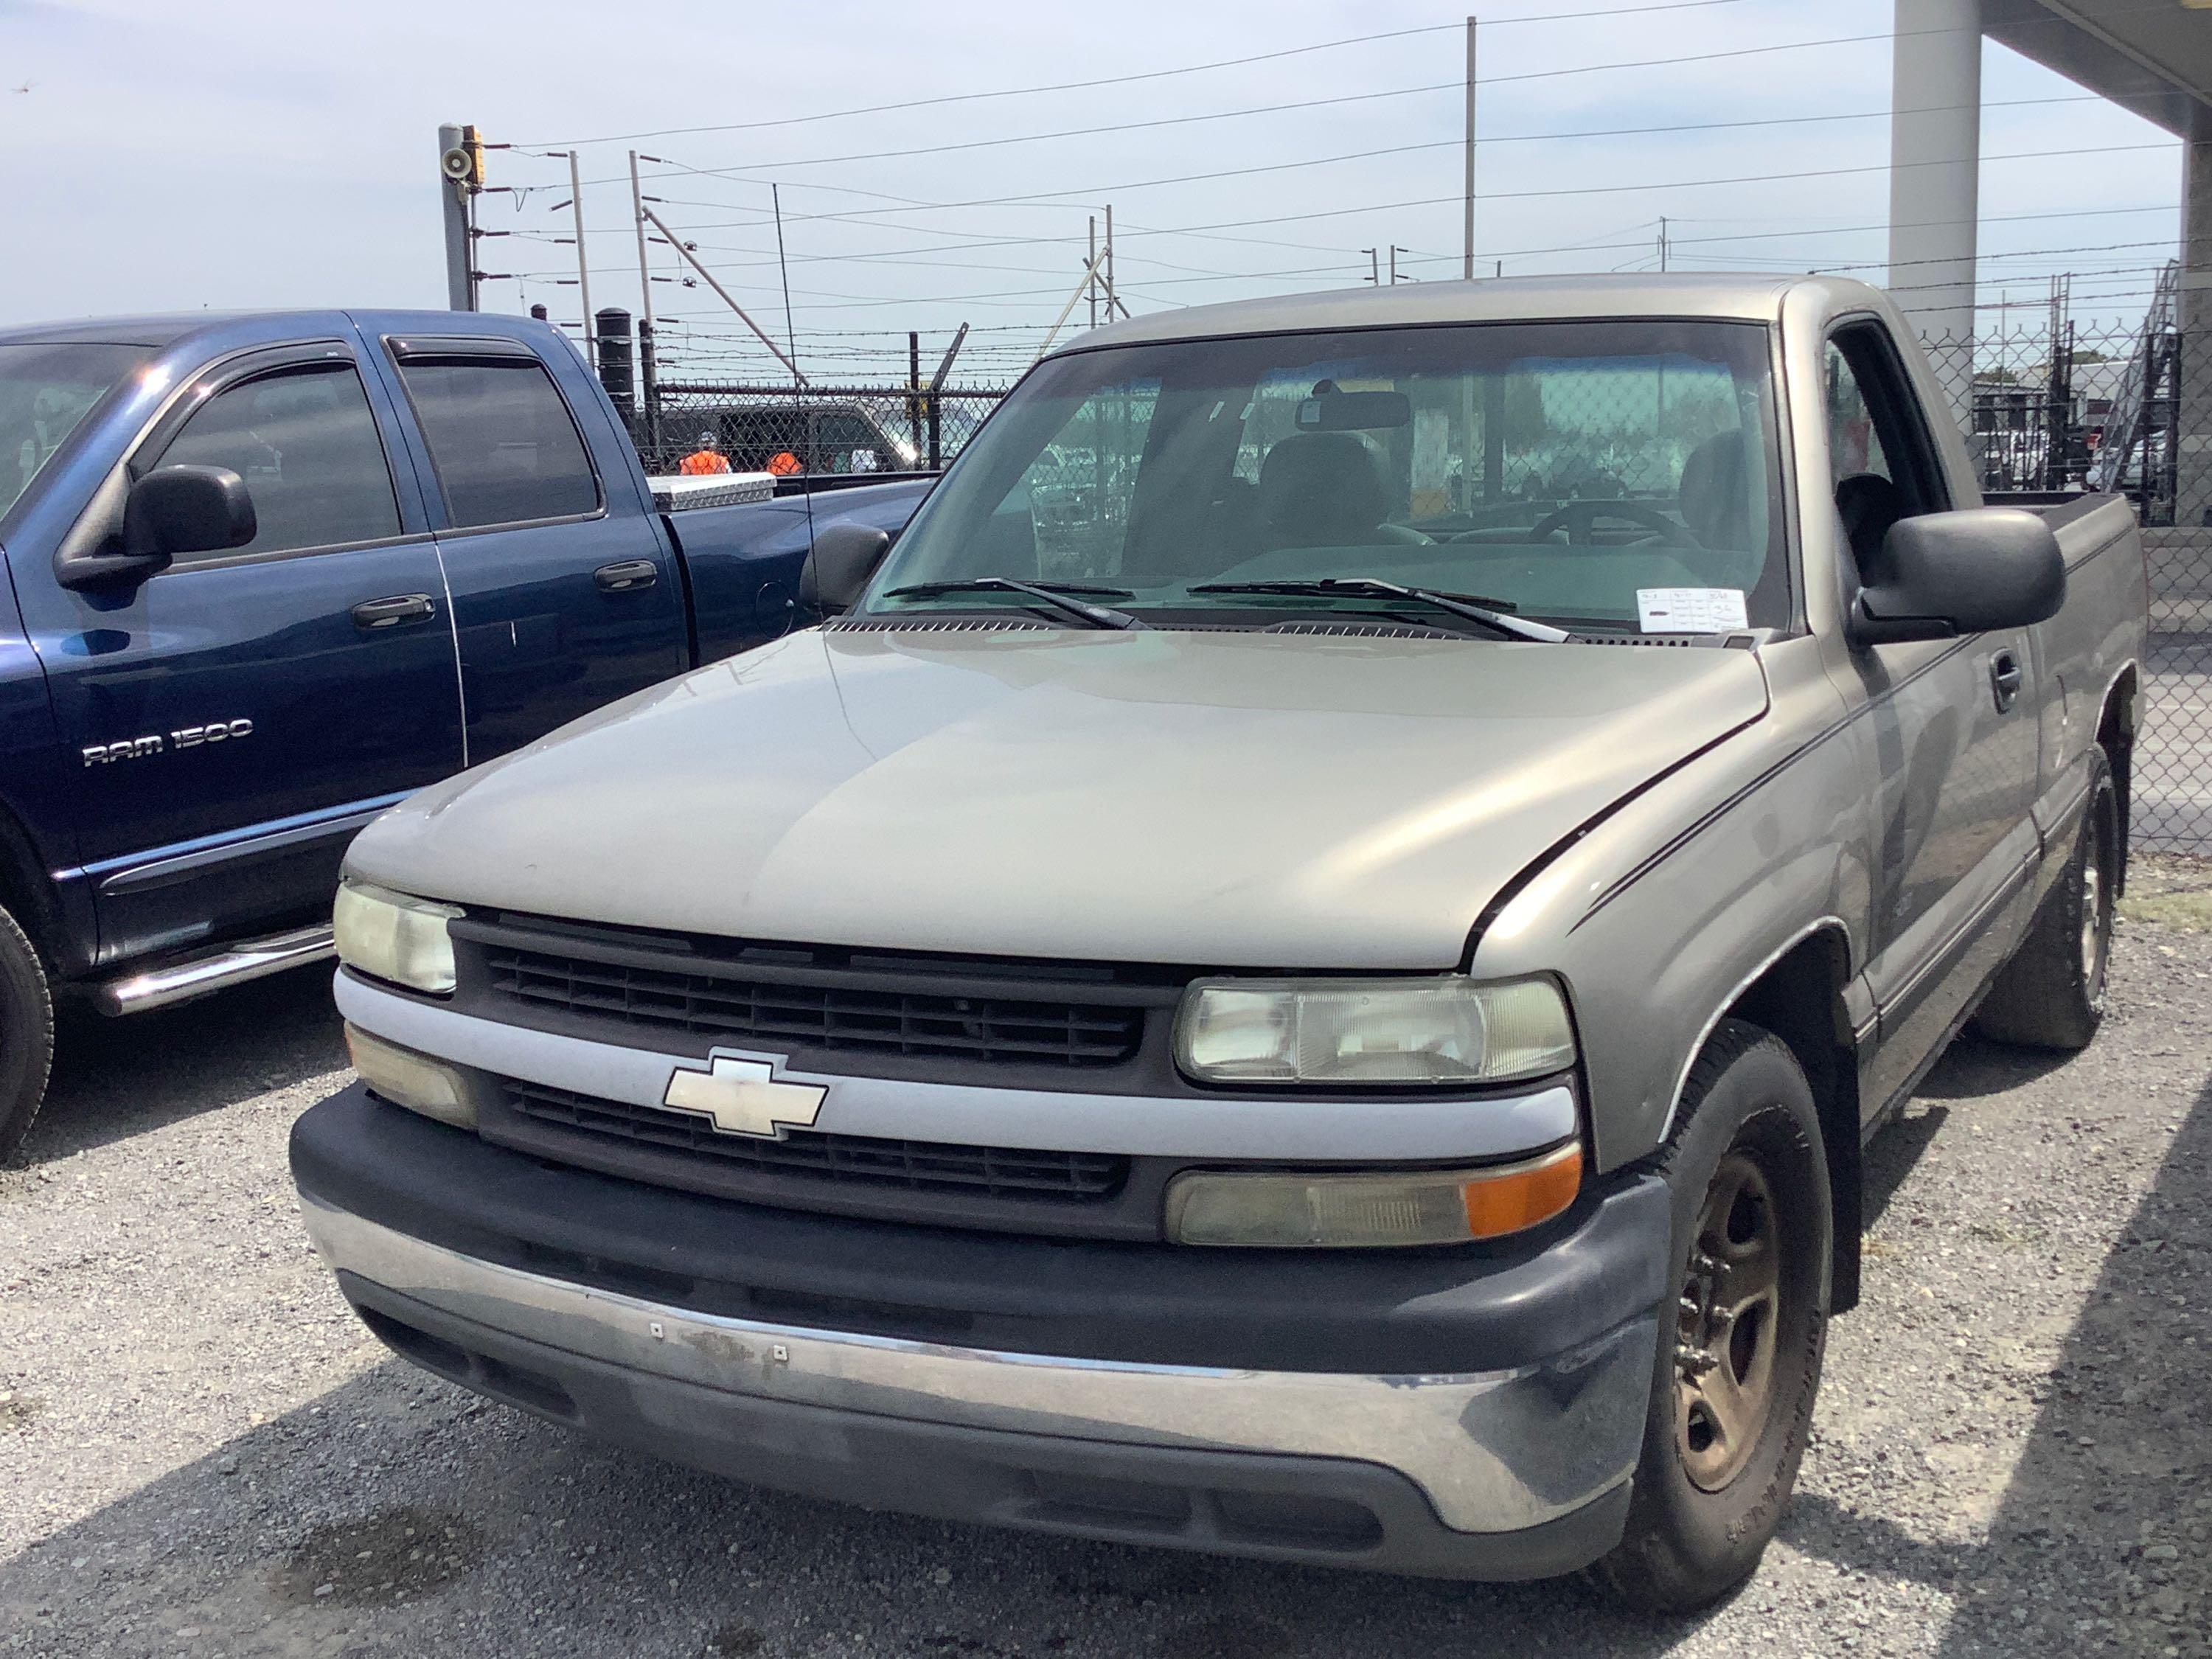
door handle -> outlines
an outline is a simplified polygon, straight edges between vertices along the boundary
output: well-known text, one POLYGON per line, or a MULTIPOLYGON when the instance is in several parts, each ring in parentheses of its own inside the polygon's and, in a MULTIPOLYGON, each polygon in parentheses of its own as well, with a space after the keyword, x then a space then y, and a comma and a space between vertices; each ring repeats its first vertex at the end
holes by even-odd
POLYGON ((2000 650, 1990 660, 1990 672, 1996 709, 2001 713, 2008 711, 2016 700, 2023 683, 2023 672, 2016 654, 2009 650, 2000 650))
POLYGON ((657 563, 647 558, 617 562, 599 568, 593 574, 593 580, 602 591, 611 593, 637 591, 652 586, 657 580, 659 572, 657 563))
POLYGON ((364 631, 377 631, 431 619, 437 613, 430 595, 417 593, 391 596, 364 602, 352 607, 350 614, 355 624, 364 631))

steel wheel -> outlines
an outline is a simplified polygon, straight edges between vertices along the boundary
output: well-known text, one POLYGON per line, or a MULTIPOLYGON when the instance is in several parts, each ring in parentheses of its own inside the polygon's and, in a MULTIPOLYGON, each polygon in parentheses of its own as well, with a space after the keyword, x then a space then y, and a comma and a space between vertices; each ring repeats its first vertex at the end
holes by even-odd
POLYGON ((1676 1361, 1676 1432, 1685 1470, 1700 1490, 1717 1492, 1735 1479, 1753 1453, 1766 1423, 1773 1377, 1782 1258, 1781 1222, 1767 1176, 1753 1154, 1739 1146, 1724 1156, 1706 1190, 1678 1314, 1676 1361))
POLYGON ((2096 835, 2092 841, 2081 877, 2081 970, 2086 999, 2092 1008, 2100 1008, 2104 996, 2111 927, 2111 907, 2105 869, 2106 848, 2101 845, 2102 835, 2096 835))

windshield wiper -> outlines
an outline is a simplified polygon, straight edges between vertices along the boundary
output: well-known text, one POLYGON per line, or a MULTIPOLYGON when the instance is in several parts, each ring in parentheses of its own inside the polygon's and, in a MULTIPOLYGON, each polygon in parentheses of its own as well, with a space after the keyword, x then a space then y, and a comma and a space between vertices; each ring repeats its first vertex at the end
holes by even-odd
POLYGON ((1084 594, 1116 598, 1134 597, 1133 591, 1118 587, 1070 584, 1037 584, 1002 576, 982 577, 912 584, 888 590, 885 598, 927 598, 958 592, 1004 591, 1021 593, 1044 605, 1076 618, 1094 628, 1119 630, 1142 629, 1148 626, 1133 615, 1109 607, 1091 605, 1074 596, 1084 594))
POLYGON ((1574 636, 1567 630, 1516 617, 1490 606, 1498 603, 1472 596, 1408 586, 1374 578, 1324 578, 1194 585, 1186 591, 1192 593, 1258 593, 1327 597, 1338 594, 1390 597, 1412 599, 1476 623, 1504 637, 1555 643, 1571 641, 1574 636))

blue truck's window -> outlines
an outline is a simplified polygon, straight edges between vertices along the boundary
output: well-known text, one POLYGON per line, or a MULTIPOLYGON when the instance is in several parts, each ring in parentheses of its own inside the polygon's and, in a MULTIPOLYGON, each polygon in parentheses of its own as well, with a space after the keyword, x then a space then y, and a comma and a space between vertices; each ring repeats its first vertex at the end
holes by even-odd
POLYGON ((0 513, 5 513, 21 495, 76 424, 116 383, 153 356, 151 347, 107 343, 42 342, 0 344, 0 513))
POLYGON ((191 417, 159 458, 162 465, 186 464, 226 467, 239 473, 249 486, 258 527, 254 540, 240 549, 179 557, 179 563, 375 541, 398 536, 400 525, 393 489, 375 422, 358 375, 351 367, 318 364, 253 379, 220 392, 191 417))
POLYGON ((587 514, 599 505, 598 484, 587 453, 564 403, 545 370, 533 361, 402 362, 401 372, 426 439, 454 528, 471 528, 587 514))

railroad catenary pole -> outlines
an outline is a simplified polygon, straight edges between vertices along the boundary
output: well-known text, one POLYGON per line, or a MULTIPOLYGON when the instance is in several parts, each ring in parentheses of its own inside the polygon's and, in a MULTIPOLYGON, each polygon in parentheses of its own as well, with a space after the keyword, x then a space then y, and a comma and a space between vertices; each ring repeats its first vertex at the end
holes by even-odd
POLYGON ((639 167, 639 152, 630 150, 629 160, 641 283, 641 308, 638 325, 638 365, 644 404, 645 425, 649 445, 657 452, 660 440, 654 317, 647 250, 647 213, 642 197, 639 167))
POLYGON ((474 310, 471 239, 469 234, 467 204, 469 190, 462 126, 448 123, 439 127, 440 173, 445 259, 447 277, 449 310, 460 312, 474 310))
POLYGON ((568 153, 572 189, 571 205, 577 255, 582 338, 586 357, 596 373, 598 363, 598 346, 589 286, 588 263, 578 152, 572 148, 568 153))
POLYGON ((1477 19, 1470 15, 1466 21, 1466 44, 1463 205, 1463 280, 1472 280, 1474 274, 1476 131, 1476 53, 1477 19))
POLYGON ((1123 317, 1127 317, 1127 307, 1120 304, 1115 288, 1115 268, 1113 205, 1108 204, 1103 206, 1104 235, 1103 276, 1108 321, 1113 320, 1118 305, 1123 317))

